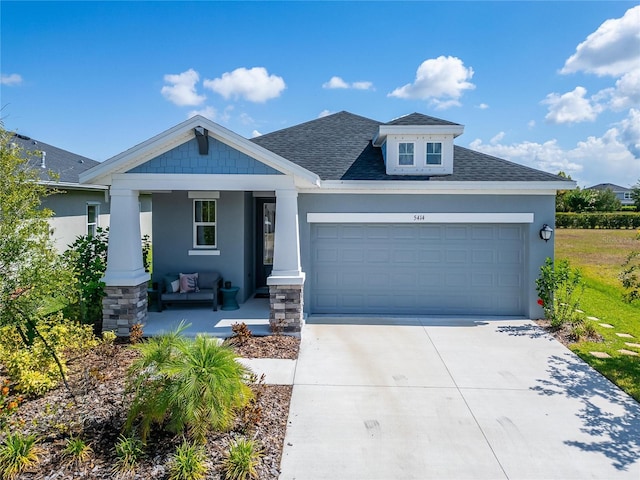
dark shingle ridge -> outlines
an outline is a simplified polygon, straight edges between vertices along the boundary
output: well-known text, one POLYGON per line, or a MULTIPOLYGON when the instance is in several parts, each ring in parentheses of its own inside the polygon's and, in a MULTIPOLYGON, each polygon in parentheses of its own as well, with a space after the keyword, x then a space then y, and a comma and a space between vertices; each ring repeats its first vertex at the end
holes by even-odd
MULTIPOLYGON (((567 181, 562 177, 476 151, 454 145, 454 168, 452 174, 439 176, 387 175, 381 149, 372 145, 371 141, 378 132, 380 126, 387 124, 343 111, 251 139, 257 144, 315 173, 323 180, 406 181, 567 181)), ((446 121, 415 113, 397 119, 391 122, 403 121, 414 126, 416 121, 442 122, 446 121)), ((459 124, 448 122, 437 124, 454 125, 459 124)))
POLYGON ((79 183, 79 174, 99 164, 99 162, 23 135, 14 134, 8 142, 19 146, 22 150, 23 157, 27 159, 28 166, 38 171, 41 181, 51 181, 49 175, 49 171, 55 172, 59 177, 57 181, 67 183, 79 183), (45 168, 41 167, 41 152, 46 152, 45 161, 45 168))
POLYGON ((438 125, 461 126, 459 124, 435 117, 430 116, 415 112, 414 113, 408 114, 395 119, 389 122, 385 123, 385 125, 416 125, 433 126, 438 125))
POLYGON ((630 190, 629 188, 609 183, 602 183, 589 187, 585 188, 591 190, 603 190, 610 189, 616 191, 626 191, 630 190))

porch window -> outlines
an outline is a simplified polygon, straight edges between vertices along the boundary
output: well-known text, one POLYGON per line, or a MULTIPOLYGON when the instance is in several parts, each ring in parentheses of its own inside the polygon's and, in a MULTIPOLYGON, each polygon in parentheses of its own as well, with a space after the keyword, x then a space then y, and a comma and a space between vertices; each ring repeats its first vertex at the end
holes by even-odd
POLYGON ((87 225, 87 236, 92 237, 96 235, 99 224, 99 204, 88 203, 86 207, 87 225))
POLYGON ((193 237, 193 242, 194 248, 217 248, 217 228, 216 221, 217 215, 216 206, 217 208, 216 200, 205 200, 195 199, 193 203, 194 218, 193 237))

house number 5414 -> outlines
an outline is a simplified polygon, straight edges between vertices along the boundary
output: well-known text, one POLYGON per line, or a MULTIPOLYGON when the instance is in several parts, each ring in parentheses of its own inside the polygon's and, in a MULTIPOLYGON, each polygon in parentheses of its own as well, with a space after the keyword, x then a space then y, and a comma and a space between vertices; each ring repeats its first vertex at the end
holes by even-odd
POLYGON ((413 221, 424 221, 425 219, 425 215, 423 215, 415 214, 413 217, 413 221))

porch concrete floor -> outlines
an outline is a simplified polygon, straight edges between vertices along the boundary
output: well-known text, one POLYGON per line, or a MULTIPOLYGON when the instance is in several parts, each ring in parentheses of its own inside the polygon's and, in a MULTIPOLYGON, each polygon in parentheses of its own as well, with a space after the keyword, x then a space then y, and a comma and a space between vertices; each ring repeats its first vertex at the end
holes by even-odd
POLYGON ((190 305, 173 305, 161 312, 149 311, 147 321, 143 326, 144 336, 153 336, 173 330, 183 321, 190 326, 184 331, 184 335, 192 337, 199 333, 205 333, 211 336, 224 338, 232 336, 231 324, 244 322, 251 330, 253 335, 260 336, 271 334, 269 323, 269 298, 251 298, 239 305, 239 310, 230 310, 224 311, 220 309, 213 311, 210 306, 194 304, 190 305))

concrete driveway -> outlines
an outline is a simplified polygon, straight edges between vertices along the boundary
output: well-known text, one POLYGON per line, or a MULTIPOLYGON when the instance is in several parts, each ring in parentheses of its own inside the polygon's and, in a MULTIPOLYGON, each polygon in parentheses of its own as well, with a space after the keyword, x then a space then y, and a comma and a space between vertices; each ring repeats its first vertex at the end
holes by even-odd
POLYGON ((347 324, 349 319, 311 318, 303 330, 301 348, 295 373, 292 399, 281 467, 281 479, 582 479, 640 479, 640 406, 529 320, 444 318, 400 319, 372 318, 356 320, 362 324, 347 324))

